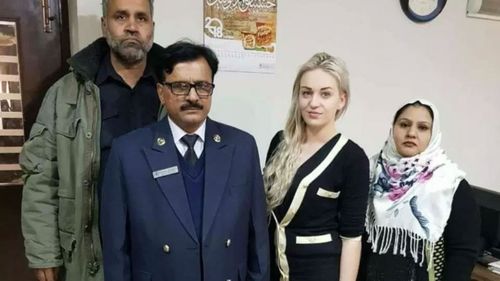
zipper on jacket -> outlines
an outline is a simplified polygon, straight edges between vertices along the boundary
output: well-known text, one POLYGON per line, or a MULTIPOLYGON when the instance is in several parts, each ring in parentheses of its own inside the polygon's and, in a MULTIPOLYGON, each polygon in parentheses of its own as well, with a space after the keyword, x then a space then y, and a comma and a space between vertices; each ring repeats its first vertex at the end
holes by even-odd
MULTIPOLYGON (((88 212, 87 217, 88 219, 86 224, 87 228, 86 230, 89 236, 90 246, 90 259, 87 266, 88 266, 89 273, 92 277, 98 272, 99 268, 99 264, 96 257, 95 248, 92 229, 93 231, 94 203, 95 190, 96 186, 94 176, 94 164, 97 145, 95 145, 97 136, 98 136, 96 122, 97 124, 97 101, 94 100, 96 106, 90 107, 88 108, 89 116, 94 116, 92 124, 91 132, 93 132, 93 141, 91 137, 88 141, 91 148, 90 160, 89 183, 89 189, 87 192, 89 193, 88 204, 88 212)), ((95 99, 95 95, 92 95, 91 85, 87 84, 85 87, 87 92, 95 99)))

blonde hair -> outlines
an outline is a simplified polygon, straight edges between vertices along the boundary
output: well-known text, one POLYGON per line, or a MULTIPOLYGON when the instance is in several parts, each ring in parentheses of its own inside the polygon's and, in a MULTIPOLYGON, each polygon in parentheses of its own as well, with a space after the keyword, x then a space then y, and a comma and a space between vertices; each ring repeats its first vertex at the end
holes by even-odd
POLYGON ((323 52, 316 54, 303 65, 298 72, 293 87, 292 99, 285 128, 283 132, 283 139, 278 145, 264 170, 264 183, 266 190, 267 209, 270 211, 281 204, 290 186, 297 169, 297 159, 300 153, 300 145, 306 141, 306 137, 305 133, 306 125, 302 117, 299 107, 298 101, 301 78, 305 73, 316 69, 320 69, 332 75, 336 80, 339 87, 339 92, 345 94, 345 106, 335 114, 336 121, 346 110, 350 99, 349 76, 346 66, 343 60, 323 52))

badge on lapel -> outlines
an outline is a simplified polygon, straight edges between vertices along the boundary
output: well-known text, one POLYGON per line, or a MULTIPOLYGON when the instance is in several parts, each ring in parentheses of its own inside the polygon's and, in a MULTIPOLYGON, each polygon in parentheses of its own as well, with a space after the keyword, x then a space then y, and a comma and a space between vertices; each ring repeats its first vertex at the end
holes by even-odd
POLYGON ((160 147, 161 146, 165 145, 166 141, 164 138, 160 137, 157 138, 157 143, 160 147))
POLYGON ((220 143, 221 141, 221 136, 217 134, 216 133, 213 137, 213 139, 216 143, 220 143))

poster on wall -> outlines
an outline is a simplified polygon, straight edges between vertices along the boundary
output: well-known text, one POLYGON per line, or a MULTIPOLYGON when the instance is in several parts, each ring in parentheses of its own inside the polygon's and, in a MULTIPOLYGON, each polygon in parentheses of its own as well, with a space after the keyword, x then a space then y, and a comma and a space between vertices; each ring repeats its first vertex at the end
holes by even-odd
POLYGON ((277 0, 204 0, 204 43, 215 51, 220 61, 220 70, 225 71, 267 73, 274 73, 276 61, 276 24, 277 0))

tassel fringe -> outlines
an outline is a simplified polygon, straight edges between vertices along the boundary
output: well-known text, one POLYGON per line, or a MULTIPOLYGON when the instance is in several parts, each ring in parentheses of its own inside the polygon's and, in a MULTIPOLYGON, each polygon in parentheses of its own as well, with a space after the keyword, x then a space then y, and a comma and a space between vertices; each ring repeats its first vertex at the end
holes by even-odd
MULTIPOLYGON (((381 226, 376 226, 374 223, 374 215, 371 213, 367 219, 367 231, 369 235, 368 240, 371 244, 372 252, 380 254, 386 254, 392 249, 392 254, 398 254, 405 256, 409 251, 415 263, 422 267, 426 257, 426 254, 432 259, 434 251, 434 243, 419 236, 405 229, 381 226)), ((428 271, 432 264, 431 260, 428 262, 428 271)))

